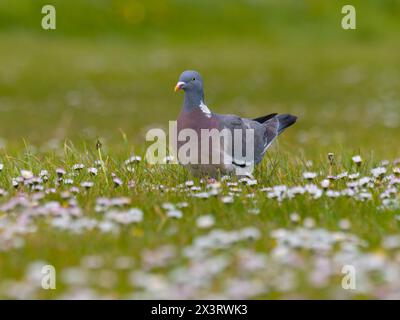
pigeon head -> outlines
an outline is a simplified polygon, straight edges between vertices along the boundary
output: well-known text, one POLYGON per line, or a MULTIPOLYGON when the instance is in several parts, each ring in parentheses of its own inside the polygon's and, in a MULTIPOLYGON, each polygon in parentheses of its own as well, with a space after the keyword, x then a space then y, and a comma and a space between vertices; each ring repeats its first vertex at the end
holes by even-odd
POLYGON ((180 91, 178 90, 183 90, 185 93, 184 107, 190 109, 190 108, 199 106, 204 100, 203 83, 202 79, 199 73, 195 71, 187 70, 182 73, 179 78, 178 82, 175 87, 175 92, 180 91))
POLYGON ((183 90, 186 92, 199 92, 197 93, 203 92, 203 86, 202 79, 199 73, 195 71, 188 70, 183 72, 180 76, 177 84, 175 87, 175 91, 183 90))

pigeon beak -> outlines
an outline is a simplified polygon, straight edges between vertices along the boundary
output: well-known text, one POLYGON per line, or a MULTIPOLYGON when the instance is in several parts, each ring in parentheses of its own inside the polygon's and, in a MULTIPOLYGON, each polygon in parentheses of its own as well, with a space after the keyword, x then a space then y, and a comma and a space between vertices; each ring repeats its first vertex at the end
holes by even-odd
POLYGON ((182 89, 185 84, 186 83, 181 81, 177 83, 174 89, 175 93, 176 92, 182 89))

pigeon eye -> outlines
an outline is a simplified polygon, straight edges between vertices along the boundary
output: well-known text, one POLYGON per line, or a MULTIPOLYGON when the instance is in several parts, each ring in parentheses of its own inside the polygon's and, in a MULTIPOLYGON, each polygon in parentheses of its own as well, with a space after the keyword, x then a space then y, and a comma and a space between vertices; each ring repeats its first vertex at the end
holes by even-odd
POLYGON ((195 81, 196 80, 194 76, 192 79, 192 81, 195 81))

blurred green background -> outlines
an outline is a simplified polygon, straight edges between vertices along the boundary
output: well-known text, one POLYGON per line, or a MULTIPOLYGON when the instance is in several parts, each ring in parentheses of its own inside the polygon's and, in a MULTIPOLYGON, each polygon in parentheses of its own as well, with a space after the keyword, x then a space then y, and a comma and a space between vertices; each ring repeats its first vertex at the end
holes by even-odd
POLYGON ((166 127, 179 113, 183 97, 172 92, 180 73, 186 69, 197 69, 205 79, 206 102, 213 111, 219 113, 233 113, 250 117, 275 112, 292 112, 300 117, 294 130, 289 130, 281 142, 309 155, 345 148, 352 152, 378 152, 389 157, 398 155, 397 141, 400 134, 400 1, 391 0, 359 1, 285 0, 195 1, 173 0, 142 1, 136 0, 14 0, 0 2, 0 147, 17 148, 28 142, 43 150, 62 144, 65 139, 71 139, 77 145, 90 144, 94 146, 97 138, 101 138, 106 149, 118 149, 122 131, 139 150, 144 147, 144 133, 151 127, 166 127), (57 30, 41 29, 41 7, 46 4, 55 5, 57 12, 57 30), (357 30, 341 29, 342 6, 351 3, 357 9, 357 30))

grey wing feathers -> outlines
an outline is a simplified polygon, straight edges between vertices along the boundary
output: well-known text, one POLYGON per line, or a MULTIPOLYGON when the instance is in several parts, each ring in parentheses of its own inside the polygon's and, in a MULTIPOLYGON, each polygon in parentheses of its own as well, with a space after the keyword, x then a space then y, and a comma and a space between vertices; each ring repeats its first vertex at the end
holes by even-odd
MULTIPOLYGON (((233 130, 238 129, 245 131, 247 129, 254 129, 254 162, 259 163, 262 159, 266 151, 271 144, 281 132, 291 125, 296 122, 297 117, 287 114, 272 114, 254 119, 241 118, 234 115, 218 115, 223 128, 227 128, 232 131, 233 137, 235 136, 233 130)), ((246 151, 246 134, 242 133, 242 150, 246 151)))
MULTIPOLYGON (((251 119, 241 118, 237 116, 233 115, 221 115, 220 118, 222 126, 231 130, 232 132, 232 136, 234 139, 234 130, 236 129, 243 130, 242 137, 242 146, 243 156, 245 156, 246 150, 246 129, 252 129, 254 133, 254 158, 251 157, 253 162, 258 163, 261 161, 266 150, 270 144, 277 135, 279 122, 276 118, 271 118, 264 123, 260 123, 251 119)), ((249 154, 245 157, 250 159, 249 154)), ((236 161, 240 162, 237 158, 236 161)))

